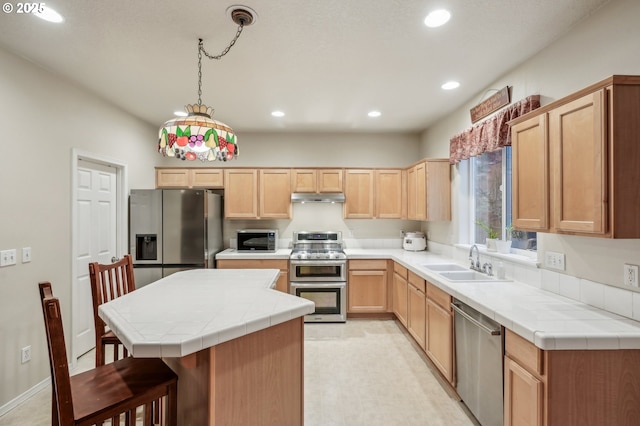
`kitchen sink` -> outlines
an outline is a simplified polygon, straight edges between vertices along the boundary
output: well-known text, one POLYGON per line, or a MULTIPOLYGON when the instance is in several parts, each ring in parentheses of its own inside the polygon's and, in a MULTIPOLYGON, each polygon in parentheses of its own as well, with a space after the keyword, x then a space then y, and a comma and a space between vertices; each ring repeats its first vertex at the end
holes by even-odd
POLYGON ((455 264, 424 264, 423 267, 432 271, 466 271, 469 269, 468 268, 455 264))
POLYGON ((481 282, 504 281, 510 281, 508 280, 500 280, 482 273, 476 271, 470 270, 466 270, 462 271, 458 270, 459 271, 450 271, 438 272, 438 276, 439 275, 446 279, 450 281, 464 281, 481 282))

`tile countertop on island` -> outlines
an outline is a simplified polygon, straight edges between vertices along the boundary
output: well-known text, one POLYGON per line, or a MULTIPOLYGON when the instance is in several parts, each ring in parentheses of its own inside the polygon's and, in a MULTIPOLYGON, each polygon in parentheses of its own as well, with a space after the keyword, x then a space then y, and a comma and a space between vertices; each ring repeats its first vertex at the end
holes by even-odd
POLYGON ((385 258, 396 261, 461 301, 469 305, 545 350, 571 350, 640 349, 640 322, 516 281, 476 282, 450 282, 422 265, 438 263, 460 263, 449 258, 427 252, 411 252, 398 249, 345 249, 348 259, 385 258))
POLYGON ((314 312, 314 302, 272 289, 281 271, 274 269, 197 269, 175 273, 100 306, 99 315, 120 339, 134 357, 181 357, 314 312))

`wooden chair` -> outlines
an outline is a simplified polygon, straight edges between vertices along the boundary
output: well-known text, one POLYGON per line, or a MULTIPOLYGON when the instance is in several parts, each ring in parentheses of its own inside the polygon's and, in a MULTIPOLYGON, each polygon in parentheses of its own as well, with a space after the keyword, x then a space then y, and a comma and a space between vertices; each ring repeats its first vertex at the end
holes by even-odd
POLYGON ((177 376, 160 358, 147 359, 128 357, 73 376, 69 375, 68 363, 59 300, 53 296, 50 282, 40 282, 39 286, 49 352, 53 387, 52 426, 93 425, 111 419, 111 425, 119 424, 120 415, 124 414, 126 425, 134 425, 136 421, 136 409, 142 407, 145 426, 151 425, 152 403, 164 397, 166 401, 165 407, 166 411, 165 425, 173 426, 177 425, 177 376))
POLYGON ((96 347, 95 352, 96 362, 96 366, 104 365, 106 361, 106 349, 107 345, 113 345, 113 361, 120 359, 120 350, 122 350, 122 357, 128 356, 127 350, 124 346, 111 330, 106 330, 106 325, 98 315, 98 308, 101 304, 109 301, 135 290, 135 283, 131 256, 127 254, 123 258, 116 262, 111 264, 102 264, 95 262, 89 264, 89 269, 93 306, 96 347))

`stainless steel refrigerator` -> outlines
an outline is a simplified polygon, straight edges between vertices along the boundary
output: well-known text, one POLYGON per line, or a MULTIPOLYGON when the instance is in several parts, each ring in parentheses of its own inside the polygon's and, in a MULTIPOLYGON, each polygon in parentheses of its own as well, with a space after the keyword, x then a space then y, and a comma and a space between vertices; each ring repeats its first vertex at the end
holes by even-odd
POLYGON ((223 249, 222 230, 222 196, 206 190, 131 190, 129 201, 129 251, 132 256, 136 287, 141 287, 178 271, 192 269, 215 267, 215 255, 223 249))

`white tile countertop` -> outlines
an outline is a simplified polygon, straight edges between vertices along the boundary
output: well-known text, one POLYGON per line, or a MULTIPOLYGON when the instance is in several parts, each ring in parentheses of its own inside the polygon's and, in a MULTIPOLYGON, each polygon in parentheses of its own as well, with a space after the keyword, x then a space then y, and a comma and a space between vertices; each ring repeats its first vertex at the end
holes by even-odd
POLYGON ((242 252, 232 248, 230 248, 216 254, 216 260, 225 259, 229 259, 240 260, 245 259, 249 260, 258 259, 289 259, 291 251, 291 249, 279 249, 275 252, 272 253, 256 251, 242 252))
POLYGON ((458 299, 497 321, 504 326, 532 342, 541 349, 554 350, 640 349, 640 322, 594 307, 578 301, 525 284, 514 281, 476 282, 452 282, 425 268, 423 264, 444 263, 459 263, 449 258, 427 252, 409 252, 398 249, 345 249, 348 259, 369 258, 388 258, 396 261, 458 299))
POLYGON ((134 357, 181 357, 313 312, 315 303, 273 289, 280 271, 276 269, 198 269, 178 272, 100 306, 99 315, 121 340, 134 357))

